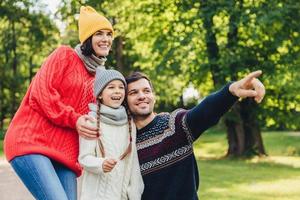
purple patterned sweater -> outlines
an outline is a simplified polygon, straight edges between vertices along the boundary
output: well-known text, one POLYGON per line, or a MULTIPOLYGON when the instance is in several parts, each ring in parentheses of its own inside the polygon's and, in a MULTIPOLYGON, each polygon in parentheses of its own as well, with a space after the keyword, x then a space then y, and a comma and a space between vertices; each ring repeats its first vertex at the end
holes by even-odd
POLYGON ((198 199, 197 192, 199 185, 199 177, 197 165, 193 149, 193 142, 206 130, 217 123, 223 114, 227 112, 237 99, 229 91, 229 84, 219 91, 210 95, 203 100, 200 104, 189 110, 178 109, 171 113, 162 113, 157 115, 152 122, 138 131, 137 136, 137 147, 140 166, 143 177, 145 188, 142 198, 144 200, 193 200, 198 199))

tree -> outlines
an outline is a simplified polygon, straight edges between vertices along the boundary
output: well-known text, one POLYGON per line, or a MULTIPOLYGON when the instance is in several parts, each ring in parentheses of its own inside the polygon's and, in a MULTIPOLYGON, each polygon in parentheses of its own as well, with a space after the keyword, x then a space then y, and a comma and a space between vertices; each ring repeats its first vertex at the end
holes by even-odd
MULTIPOLYGON (((111 63, 118 66, 124 66, 128 70, 141 70, 149 74, 154 83, 159 102, 157 109, 164 110, 170 110, 180 105, 180 97, 184 88, 191 83, 204 95, 219 88, 231 80, 239 79, 249 72, 258 69, 262 69, 265 74, 261 77, 266 86, 267 95, 262 105, 258 106, 250 99, 238 101, 223 120, 226 127, 229 145, 228 156, 261 155, 266 154, 261 136, 261 128, 286 129, 299 129, 300 96, 296 91, 300 88, 299 75, 296 70, 299 63, 299 28, 297 20, 300 14, 300 3, 290 0, 276 0, 271 2, 267 0, 260 0, 256 1, 246 0, 188 1, 127 0, 91 1, 85 3, 93 6, 113 21, 117 33, 116 42, 112 52, 116 52, 111 63)), ((71 0, 67 5, 78 11, 81 4, 71 0)))
POLYGON ((57 37, 58 31, 56 27, 50 19, 38 9, 39 4, 34 4, 34 2, 29 0, 24 1, 13 0, 15 1, 1 1, 0 8, 0 22, 1 20, 0 30, 1 34, 0 39, 1 43, 0 48, 0 71, 1 84, 0 91, 0 107, 1 111, 0 120, 0 127, 2 131, 5 127, 3 122, 7 119, 11 119, 15 112, 29 84, 37 69, 41 64, 45 57, 57 44, 57 37))

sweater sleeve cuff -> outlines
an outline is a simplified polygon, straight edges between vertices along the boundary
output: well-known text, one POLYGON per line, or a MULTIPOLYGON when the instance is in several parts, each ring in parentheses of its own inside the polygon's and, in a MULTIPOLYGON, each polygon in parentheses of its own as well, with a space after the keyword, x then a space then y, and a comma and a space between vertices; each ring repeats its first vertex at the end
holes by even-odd
POLYGON ((230 85, 234 82, 228 82, 230 83, 226 84, 222 91, 223 93, 226 98, 227 99, 228 99, 229 104, 234 104, 239 98, 231 93, 229 90, 230 85))
POLYGON ((74 129, 76 129, 76 125, 78 118, 82 115, 78 113, 74 113, 71 117, 70 123, 70 127, 74 129))

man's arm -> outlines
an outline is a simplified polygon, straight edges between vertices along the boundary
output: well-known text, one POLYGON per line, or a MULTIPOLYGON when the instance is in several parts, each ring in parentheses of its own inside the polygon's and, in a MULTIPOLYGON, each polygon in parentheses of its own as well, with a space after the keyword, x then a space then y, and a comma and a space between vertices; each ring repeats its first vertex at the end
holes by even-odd
POLYGON ((238 98, 230 93, 229 88, 230 84, 228 84, 220 90, 208 96, 192 109, 187 112, 186 118, 186 122, 193 136, 194 141, 206 130, 210 127, 216 124, 219 120, 231 107, 235 103, 238 98))
POLYGON ((186 122, 194 138, 192 139, 196 140, 204 131, 218 122, 222 115, 226 113, 238 98, 243 98, 252 97, 257 103, 261 102, 265 94, 265 90, 264 85, 256 78, 262 74, 261 70, 250 73, 242 79, 238 81, 228 84, 221 90, 208 96, 198 105, 189 111, 188 112, 186 118, 186 122))

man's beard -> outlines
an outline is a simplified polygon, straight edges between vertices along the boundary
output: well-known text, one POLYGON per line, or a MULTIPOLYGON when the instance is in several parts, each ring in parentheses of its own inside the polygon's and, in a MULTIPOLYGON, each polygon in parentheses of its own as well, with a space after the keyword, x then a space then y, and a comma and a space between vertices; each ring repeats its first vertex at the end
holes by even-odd
POLYGON ((145 119, 146 118, 151 115, 152 112, 150 111, 146 113, 131 112, 131 115, 135 118, 145 119))

